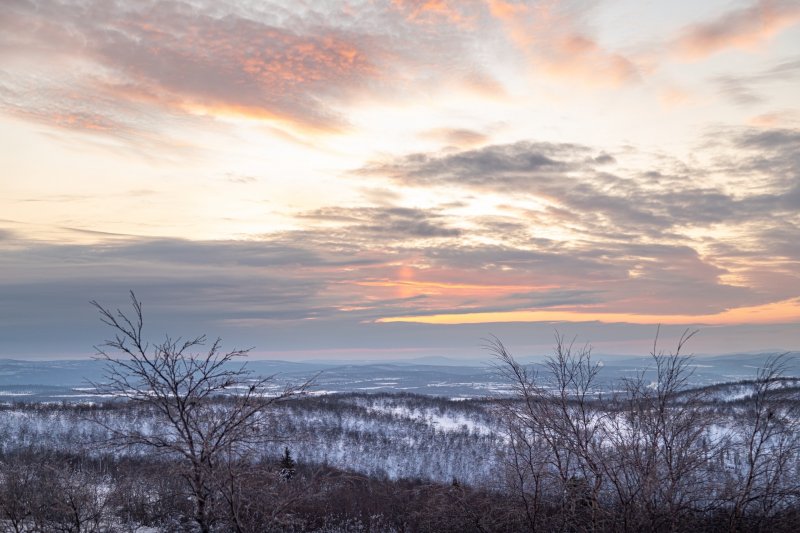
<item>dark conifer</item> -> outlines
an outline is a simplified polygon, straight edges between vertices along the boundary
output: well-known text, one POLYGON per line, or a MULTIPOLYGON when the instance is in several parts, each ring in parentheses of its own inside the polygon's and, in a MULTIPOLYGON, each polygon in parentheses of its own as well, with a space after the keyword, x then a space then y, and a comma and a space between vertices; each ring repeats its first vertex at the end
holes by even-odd
POLYGON ((296 464, 292 457, 289 449, 285 446, 284 454, 280 462, 280 468, 281 466, 280 474, 281 478, 286 481, 290 480, 295 474, 295 468, 296 464))

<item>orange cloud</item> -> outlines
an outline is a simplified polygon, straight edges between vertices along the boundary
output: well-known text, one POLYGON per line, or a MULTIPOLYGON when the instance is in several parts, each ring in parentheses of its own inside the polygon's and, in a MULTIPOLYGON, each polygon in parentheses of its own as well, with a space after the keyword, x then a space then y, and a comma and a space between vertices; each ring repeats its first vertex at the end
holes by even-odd
POLYGON ((488 0, 488 6, 492 15, 497 18, 508 19, 521 15, 527 12, 528 6, 525 4, 514 3, 503 0, 488 0))
POLYGON ((800 22, 800 5, 796 2, 784 2, 773 0, 760 0, 750 7, 734 11, 708 23, 691 26, 685 29, 674 44, 674 51, 677 56, 686 60, 698 60, 730 48, 751 49, 763 44, 784 29, 800 22))
POLYGON ((432 23, 439 19, 444 19, 456 25, 467 25, 471 24, 471 20, 463 15, 446 0, 392 0, 393 6, 406 14, 406 18, 414 22, 421 22, 432 23))
POLYGON ((667 324, 674 325, 695 324, 718 325, 757 324, 783 324, 800 323, 800 299, 795 298, 788 300, 757 306, 734 308, 715 314, 693 315, 662 315, 621 313, 587 312, 564 310, 539 310, 496 312, 389 317, 377 320, 377 322, 410 322, 432 324, 467 324, 509 322, 583 322, 596 321, 608 323, 649 324, 667 324))

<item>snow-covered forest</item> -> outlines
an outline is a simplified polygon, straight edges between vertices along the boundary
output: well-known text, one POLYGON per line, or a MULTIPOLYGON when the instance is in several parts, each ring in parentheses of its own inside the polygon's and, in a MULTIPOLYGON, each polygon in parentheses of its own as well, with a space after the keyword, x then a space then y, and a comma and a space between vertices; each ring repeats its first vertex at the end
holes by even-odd
MULTIPOLYGON (((583 398, 573 390, 563 397, 548 376, 537 376, 543 388, 518 390, 518 396, 505 399, 458 400, 406 394, 303 395, 276 404, 270 407, 264 434, 272 436, 234 459, 247 466, 226 464, 232 457, 223 455, 213 467, 216 479, 210 492, 209 528, 213 531, 407 531, 628 530, 791 530, 800 516, 800 460, 797 425, 798 382, 762 373, 761 379, 698 389, 668 390, 670 383, 650 383, 639 399, 629 392, 583 398), (287 449, 294 463, 289 474, 281 460, 287 449), (226 491, 224 484, 235 481, 235 491, 226 491)), ((114 429, 132 428, 151 433, 164 421, 152 406, 127 402, 84 404, 6 404, 0 411, 0 510, 3 528, 9 531, 190 531, 198 528, 180 455, 141 444, 114 444, 114 429)), ((223 411, 233 405, 222 398, 215 400, 223 411)), ((574 358, 567 364, 586 364, 584 359, 574 358)))

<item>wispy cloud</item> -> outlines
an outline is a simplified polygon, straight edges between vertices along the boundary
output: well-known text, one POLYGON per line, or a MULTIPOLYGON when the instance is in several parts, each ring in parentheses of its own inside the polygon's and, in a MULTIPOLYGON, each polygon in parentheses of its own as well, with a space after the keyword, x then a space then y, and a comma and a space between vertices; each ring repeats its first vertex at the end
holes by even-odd
POLYGON ((420 136, 426 139, 430 139, 444 144, 450 146, 463 147, 472 147, 478 145, 485 144, 489 139, 488 135, 471 129, 461 128, 438 128, 421 132, 420 136))
POLYGON ((414 208, 392 207, 342 208, 330 207, 299 215, 302 218, 340 225, 354 238, 358 238, 358 234, 365 234, 372 238, 377 236, 383 239, 392 239, 456 237, 461 235, 462 231, 455 227, 448 226, 441 215, 432 210, 425 210, 414 208))
POLYGON ((533 75, 544 74, 558 78, 570 79, 595 86, 609 86, 614 87, 638 81, 640 77, 639 68, 631 58, 602 46, 582 26, 582 10, 572 9, 566 3, 553 2, 533 3, 492 0, 487 3, 491 14, 501 22, 506 29, 508 37, 531 62, 534 69, 533 75))
POLYGON ((750 6, 734 10, 724 14, 714 20, 686 27, 674 44, 674 51, 681 58, 689 60, 698 60, 728 49, 753 49, 765 43, 782 30, 800 22, 800 6, 792 0, 758 0, 750 6))
POLYGON ((790 84, 796 81, 800 74, 800 59, 794 58, 789 60, 782 61, 773 66, 752 74, 728 74, 715 77, 712 81, 717 85, 719 92, 734 103, 741 106, 752 106, 767 101, 768 87, 783 84, 790 84))

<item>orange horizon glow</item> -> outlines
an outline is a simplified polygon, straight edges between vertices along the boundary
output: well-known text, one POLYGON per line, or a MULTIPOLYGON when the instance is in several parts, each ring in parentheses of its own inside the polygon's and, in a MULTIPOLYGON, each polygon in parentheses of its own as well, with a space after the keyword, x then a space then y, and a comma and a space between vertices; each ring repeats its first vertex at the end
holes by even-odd
POLYGON ((377 320, 378 323, 407 322, 447 325, 507 322, 584 322, 623 323, 642 325, 671 325, 694 324, 717 325, 766 324, 783 324, 800 323, 800 299, 797 298, 763 305, 735 308, 714 314, 696 315, 677 314, 673 315, 661 315, 605 312, 555 311, 536 310, 453 314, 442 314, 423 316, 386 317, 377 320))
POLYGON ((452 291, 447 294, 474 291, 478 292, 493 291, 525 291, 554 289, 559 287, 556 285, 550 285, 536 286, 526 285, 480 284, 458 283, 427 281, 399 280, 377 280, 373 281, 362 281, 356 282, 356 285, 378 287, 398 287, 424 289, 435 289, 438 291, 447 290, 452 291))

